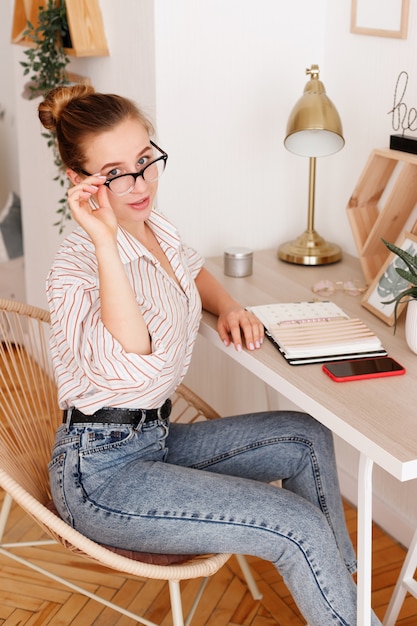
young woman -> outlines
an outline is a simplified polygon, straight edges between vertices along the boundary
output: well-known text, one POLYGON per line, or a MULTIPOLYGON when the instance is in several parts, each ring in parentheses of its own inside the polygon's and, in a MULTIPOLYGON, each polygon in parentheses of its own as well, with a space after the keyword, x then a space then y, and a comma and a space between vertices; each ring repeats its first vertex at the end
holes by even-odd
POLYGON ((168 155, 154 143, 152 125, 131 101, 118 96, 95 93, 92 87, 78 85, 54 89, 38 107, 43 126, 56 133, 61 156, 73 185, 67 197, 77 227, 61 245, 47 279, 47 292, 51 316, 51 347, 61 407, 65 410, 64 424, 58 429, 50 467, 51 487, 55 504, 61 516, 78 530, 98 542, 140 551, 186 554, 221 552, 252 554, 275 563, 310 626, 356 625, 356 588, 350 575, 355 569, 355 557, 345 524, 338 484, 331 433, 311 417, 301 412, 268 412, 237 416, 187 425, 169 424, 170 396, 185 377, 197 335, 202 307, 218 316, 218 333, 226 345, 260 349, 264 331, 256 318, 236 303, 204 268, 202 257, 181 241, 173 225, 153 207, 159 181, 168 155), (283 489, 268 484, 281 478, 283 489))

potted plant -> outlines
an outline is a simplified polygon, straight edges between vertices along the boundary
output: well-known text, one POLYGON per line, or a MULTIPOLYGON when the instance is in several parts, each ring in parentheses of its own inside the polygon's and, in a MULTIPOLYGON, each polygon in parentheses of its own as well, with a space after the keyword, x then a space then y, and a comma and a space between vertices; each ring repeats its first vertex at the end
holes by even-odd
POLYGON ((24 35, 32 42, 33 46, 24 51, 28 61, 20 63, 24 69, 24 75, 30 75, 30 82, 28 86, 28 97, 33 98, 44 95, 54 87, 68 82, 66 70, 69 60, 64 48, 64 41, 68 41, 69 33, 64 0, 48 0, 47 5, 39 7, 38 22, 36 27, 29 21, 24 35))
POLYGON ((394 315, 394 332, 396 328, 397 318, 397 311, 399 303, 407 302, 407 311, 405 331, 406 340, 408 345, 412 351, 417 353, 417 255, 409 252, 383 239, 383 242, 389 250, 395 254, 403 261, 404 267, 396 267, 395 269, 399 276, 406 281, 407 286, 391 300, 383 303, 388 304, 395 302, 394 315))
MULTIPOLYGON (((31 40, 34 46, 24 51, 28 61, 20 62, 24 69, 24 75, 28 75, 30 79, 24 94, 30 99, 43 96, 56 86, 68 84, 69 80, 66 68, 70 60, 65 51, 64 46, 70 47, 69 32, 66 14, 65 0, 48 0, 46 6, 39 6, 38 24, 35 28, 29 21, 24 35, 31 40)), ((46 131, 42 133, 53 153, 53 160, 58 172, 54 179, 65 189, 68 183, 58 150, 55 137, 53 133, 46 131)), ((71 218, 66 195, 58 201, 60 206, 57 210, 59 221, 55 223, 62 233, 65 222, 71 218)))

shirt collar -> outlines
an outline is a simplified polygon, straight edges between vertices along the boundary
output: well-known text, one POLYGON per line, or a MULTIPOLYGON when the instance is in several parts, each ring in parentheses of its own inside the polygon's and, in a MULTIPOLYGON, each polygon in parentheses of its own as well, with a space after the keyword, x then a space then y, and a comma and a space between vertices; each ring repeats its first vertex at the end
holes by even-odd
MULTIPOLYGON (((176 229, 162 214, 153 210, 147 221, 147 223, 151 228, 158 240, 165 243, 169 247, 179 248, 181 243, 180 238, 176 229)), ((133 261, 139 257, 150 255, 146 247, 124 229, 119 226, 118 231, 117 239, 122 262, 125 264, 133 261)))

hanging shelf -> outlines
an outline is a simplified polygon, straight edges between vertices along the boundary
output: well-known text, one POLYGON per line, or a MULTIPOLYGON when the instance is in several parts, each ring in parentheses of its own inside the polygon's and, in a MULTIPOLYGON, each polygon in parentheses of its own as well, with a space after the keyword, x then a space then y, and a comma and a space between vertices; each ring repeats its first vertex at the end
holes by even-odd
MULTIPOLYGON (((105 56, 109 54, 98 0, 65 0, 68 24, 72 47, 64 49, 68 55, 80 57, 87 56, 105 56)), ((15 0, 12 30, 12 43, 20 44, 30 48, 33 44, 30 39, 23 35, 29 21, 36 28, 38 21, 39 7, 47 6, 47 0, 15 0)))
POLYGON ((389 252, 382 242, 382 238, 395 243, 400 234, 407 228, 415 234, 417 228, 416 215, 417 193, 417 155, 389 149, 375 149, 371 153, 347 206, 347 213, 364 275, 370 284, 388 257, 389 252))

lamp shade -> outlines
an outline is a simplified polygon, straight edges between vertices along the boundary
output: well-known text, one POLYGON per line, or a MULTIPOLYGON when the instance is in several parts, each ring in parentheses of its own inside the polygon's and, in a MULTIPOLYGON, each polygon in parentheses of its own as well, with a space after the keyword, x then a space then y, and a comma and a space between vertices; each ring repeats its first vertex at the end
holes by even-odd
POLYGON ((311 77, 305 87, 304 92, 293 108, 289 117, 284 144, 289 151, 301 156, 320 157, 332 154, 340 150, 344 145, 342 125, 339 115, 332 101, 328 98, 323 84, 319 79, 319 69, 317 65, 313 65, 307 72, 311 77))

